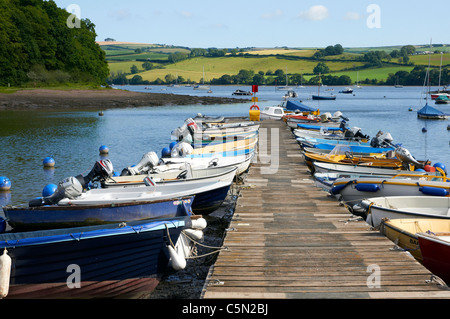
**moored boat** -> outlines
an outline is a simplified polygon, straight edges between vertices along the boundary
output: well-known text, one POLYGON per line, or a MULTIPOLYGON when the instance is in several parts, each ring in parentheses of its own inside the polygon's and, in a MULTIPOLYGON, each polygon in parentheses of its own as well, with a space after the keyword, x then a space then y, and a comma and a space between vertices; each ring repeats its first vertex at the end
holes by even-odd
POLYGON ((440 120, 443 119, 447 119, 450 115, 443 112, 426 104, 424 107, 417 111, 417 114, 418 118, 427 119, 436 119, 440 120))
POLYGON ((450 221, 448 220, 433 218, 405 218, 403 219, 385 219, 381 222, 380 231, 382 233, 403 250, 409 252, 415 259, 421 263, 423 263, 421 248, 419 245, 418 233, 429 232, 433 233, 446 232, 446 233, 450 232, 450 221))
POLYGON ((260 118, 263 119, 270 119, 281 120, 284 115, 285 115, 284 108, 283 108, 279 106, 266 106, 260 113, 260 118))
POLYGON ((391 220, 410 218, 418 219, 425 218, 432 218, 446 220, 450 220, 449 210, 450 206, 450 202, 448 197, 436 196, 431 195, 429 196, 403 196, 387 195, 389 196, 365 198, 357 205, 366 210, 366 222, 373 227, 378 228, 385 217, 391 220))
POLYGON ((450 285, 450 230, 445 232, 421 232, 417 234, 423 262, 423 265, 435 275, 442 279, 447 285, 450 285))
POLYGON ((411 175, 409 176, 399 176, 396 178, 358 178, 354 179, 348 178, 342 178, 338 179, 334 182, 333 187, 330 192, 340 200, 345 201, 350 207, 366 198, 378 197, 395 196, 440 196, 444 197, 449 195, 450 187, 449 183, 441 180, 448 180, 443 176, 429 176, 411 175), (438 178, 441 181, 433 180, 438 178))
POLYGON ((185 264, 188 250, 180 246, 189 242, 179 240, 184 236, 183 231, 205 227, 187 215, 165 219, 137 221, 117 224, 24 232, 9 232, 0 234, 0 246, 4 260, 9 258, 12 263, 4 263, 3 270, 9 272, 9 281, 2 281, 6 298, 34 299, 41 298, 51 299, 72 298, 91 298, 134 297, 153 291, 171 264, 174 269, 182 269, 185 264))

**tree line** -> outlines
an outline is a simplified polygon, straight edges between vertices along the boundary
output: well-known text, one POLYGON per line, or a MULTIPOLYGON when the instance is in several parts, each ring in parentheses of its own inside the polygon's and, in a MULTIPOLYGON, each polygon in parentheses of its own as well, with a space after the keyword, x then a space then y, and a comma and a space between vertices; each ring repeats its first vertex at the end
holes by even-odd
POLYGON ((68 26, 67 21, 71 15, 65 10, 57 7, 54 1, 34 0, 0 0, 0 86, 43 85, 72 82, 103 84, 108 76, 109 71, 104 52, 95 41, 96 36, 95 25, 88 19, 83 19, 72 28, 68 26))

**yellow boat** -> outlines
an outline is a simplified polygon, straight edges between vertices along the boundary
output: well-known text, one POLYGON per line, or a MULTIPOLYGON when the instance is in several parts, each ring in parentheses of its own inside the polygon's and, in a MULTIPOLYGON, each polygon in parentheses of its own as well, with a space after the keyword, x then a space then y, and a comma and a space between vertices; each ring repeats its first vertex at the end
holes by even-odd
POLYGON ((450 221, 443 219, 434 219, 412 218, 410 219, 386 219, 381 222, 380 231, 382 233, 398 246, 406 251, 410 252, 415 259, 421 263, 423 262, 422 255, 420 250, 418 237, 416 234, 420 232, 443 233, 450 233, 450 221))
POLYGON ((223 143, 221 142, 217 143, 213 142, 207 145, 202 147, 194 148, 191 154, 194 155, 217 153, 248 150, 251 150, 255 148, 258 141, 257 137, 252 138, 234 141, 223 143))
POLYGON ((339 164, 363 166, 369 167, 380 168, 405 169, 403 162, 398 159, 394 158, 386 158, 386 155, 382 153, 378 154, 374 154, 372 153, 362 156, 353 155, 349 154, 319 154, 308 152, 304 152, 304 158, 307 165, 311 171, 315 171, 314 170, 313 162, 315 161, 335 164, 339 164))

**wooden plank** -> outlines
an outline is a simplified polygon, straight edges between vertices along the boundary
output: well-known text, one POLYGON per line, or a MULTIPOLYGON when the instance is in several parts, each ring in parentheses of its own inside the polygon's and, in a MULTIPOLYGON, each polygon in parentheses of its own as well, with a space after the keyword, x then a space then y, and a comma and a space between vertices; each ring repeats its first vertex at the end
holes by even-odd
POLYGON ((431 273, 406 252, 392 249, 395 245, 380 233, 371 229, 362 218, 357 218, 324 191, 315 187, 309 171, 303 161, 303 156, 289 128, 281 121, 262 121, 261 127, 268 135, 260 140, 260 149, 264 149, 267 156, 258 159, 252 164, 244 185, 240 190, 234 213, 223 243, 228 249, 220 252, 215 263, 211 268, 203 292, 203 298, 268 298, 272 299, 311 298, 433 298, 450 298, 450 291, 430 281, 431 273), (263 174, 262 168, 269 166, 270 155, 280 156, 277 174, 263 174), (368 280, 374 264, 379 268, 380 288, 369 287, 368 280), (270 133, 276 130, 279 134, 279 142, 272 154, 270 133))

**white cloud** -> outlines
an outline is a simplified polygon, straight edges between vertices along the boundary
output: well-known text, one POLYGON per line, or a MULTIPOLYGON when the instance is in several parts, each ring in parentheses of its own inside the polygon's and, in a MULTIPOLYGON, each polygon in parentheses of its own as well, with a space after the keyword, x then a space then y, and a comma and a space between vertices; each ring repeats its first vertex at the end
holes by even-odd
POLYGON ((325 6, 321 5, 315 5, 310 8, 306 11, 302 11, 298 16, 303 19, 315 21, 325 20, 328 16, 328 10, 325 6))
POLYGON ((120 10, 110 11, 109 10, 108 16, 118 21, 123 21, 129 19, 130 19, 131 15, 130 11, 127 9, 118 9, 120 10))
POLYGON ((362 17, 359 13, 353 12, 347 12, 344 18, 346 20, 360 20, 362 17))
POLYGON ((283 11, 279 9, 275 10, 274 12, 270 12, 262 15, 262 18, 267 19, 271 19, 281 17, 283 16, 283 11))
POLYGON ((187 18, 191 18, 193 17, 193 13, 191 12, 186 11, 182 11, 181 14, 183 17, 187 18))

